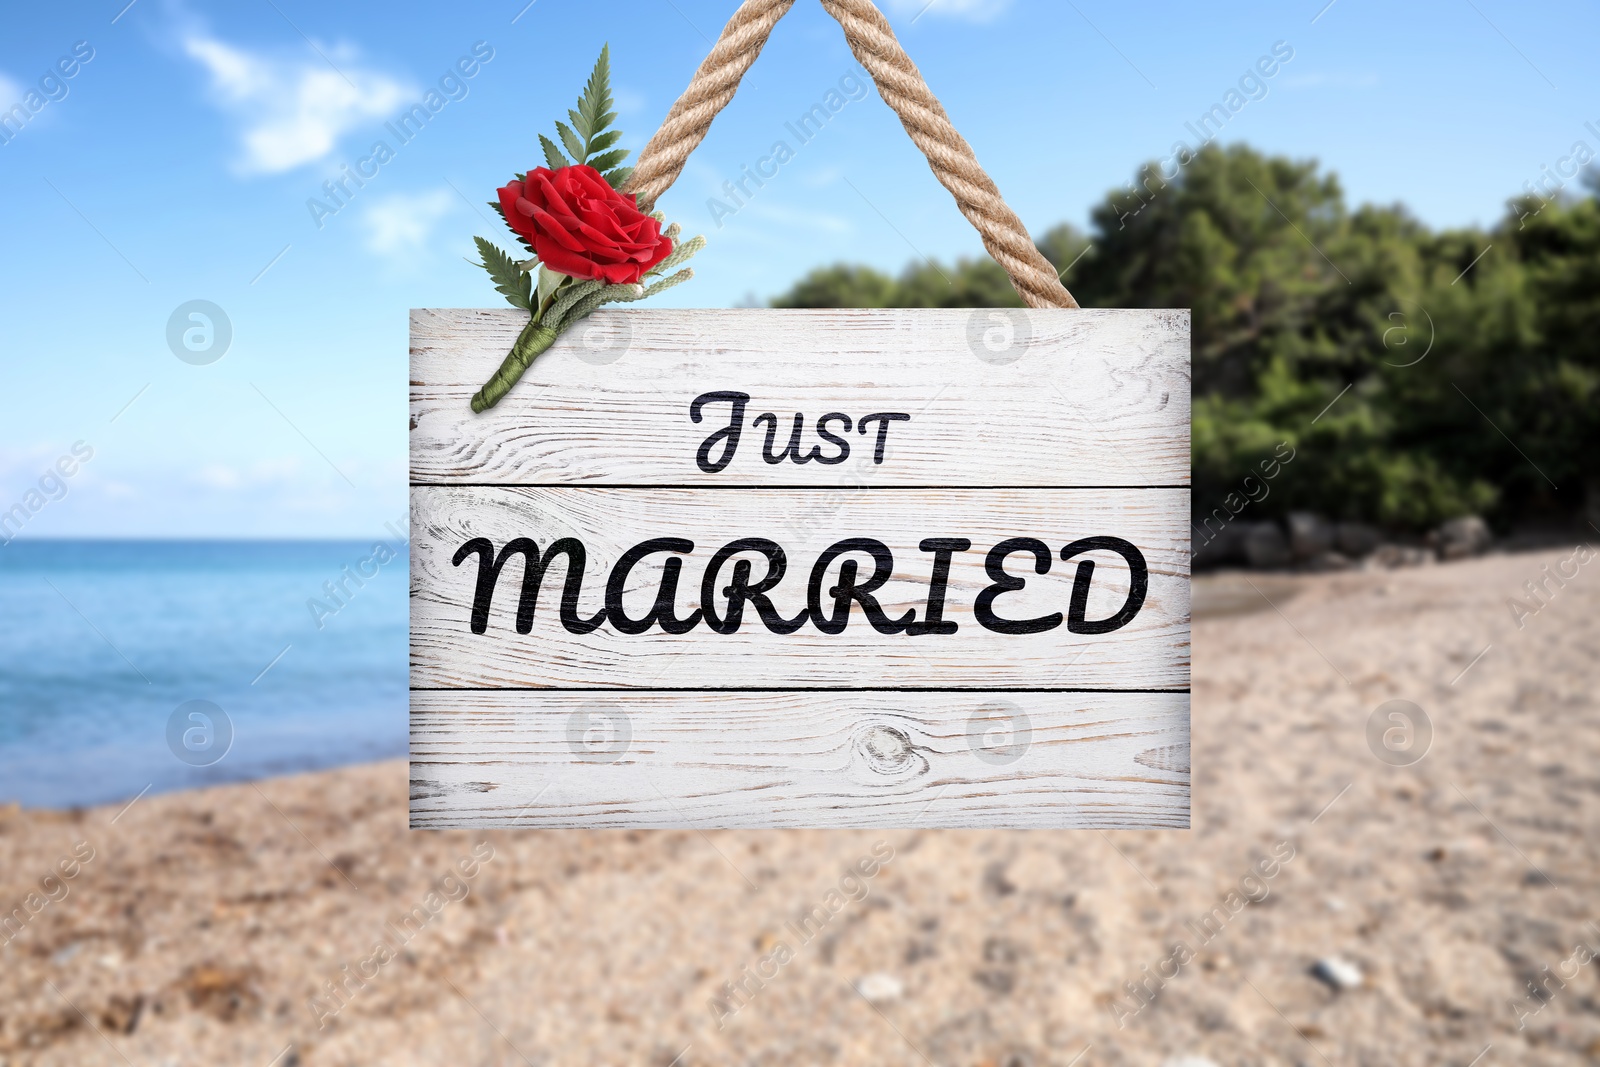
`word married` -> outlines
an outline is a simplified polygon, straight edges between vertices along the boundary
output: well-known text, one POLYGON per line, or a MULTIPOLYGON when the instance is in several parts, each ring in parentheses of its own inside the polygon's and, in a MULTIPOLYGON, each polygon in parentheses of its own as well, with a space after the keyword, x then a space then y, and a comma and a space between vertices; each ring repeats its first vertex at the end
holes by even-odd
MULTIPOLYGON (((820 445, 814 445, 806 454, 801 451, 805 422, 803 412, 794 415, 788 444, 782 452, 774 451, 779 430, 779 417, 768 411, 751 420, 751 427, 767 423, 763 458, 767 464, 778 464, 787 459, 796 465, 814 461, 827 465, 843 464, 851 452, 851 442, 828 429, 830 424, 840 424, 842 433, 849 434, 854 426, 858 434, 867 435, 869 424, 877 426, 874 465, 883 464, 891 423, 911 421, 909 414, 887 412, 868 415, 856 422, 847 414, 836 412, 821 415, 816 422, 816 434, 836 451, 825 456, 820 445)), ((692 422, 699 425, 705 417, 704 408, 711 404, 730 404, 728 424, 706 437, 696 455, 697 464, 704 473, 718 473, 727 467, 734 457, 743 433, 745 412, 751 398, 749 394, 735 391, 717 391, 703 394, 691 402, 689 413, 692 422), (721 450, 714 460, 711 454, 720 444, 721 450)))
MULTIPOLYGON (((728 542, 710 557, 700 583, 700 607, 680 618, 677 603, 684 556, 695 552, 693 541, 666 536, 643 541, 624 552, 612 568, 604 590, 604 609, 585 619, 579 612, 588 553, 583 543, 573 536, 555 540, 543 554, 533 539, 521 536, 506 543, 497 555, 491 540, 478 536, 461 545, 451 560, 456 567, 475 554, 479 565, 469 628, 474 634, 486 633, 495 588, 502 569, 513 555, 523 557, 523 577, 516 619, 517 633, 530 633, 544 576, 556 557, 565 556, 566 576, 559 608, 560 623, 570 634, 589 634, 608 621, 618 634, 639 635, 658 625, 665 634, 686 634, 702 622, 720 636, 738 632, 749 604, 771 634, 793 634, 808 622, 825 635, 843 633, 856 604, 872 628, 881 634, 946 635, 957 633, 958 623, 944 618, 952 557, 973 547, 969 538, 926 538, 919 543, 919 551, 932 554, 927 599, 920 622, 915 608, 896 618, 888 616, 874 594, 895 574, 895 556, 883 542, 862 536, 840 540, 819 554, 809 573, 806 608, 793 618, 784 618, 768 596, 785 577, 789 560, 783 547, 767 538, 745 537, 728 542), (639 619, 628 616, 622 600, 634 568, 648 556, 667 553, 653 607, 639 619), (741 554, 764 556, 767 573, 752 583, 752 563, 741 554), (872 576, 861 582, 855 553, 871 557, 872 576), (732 576, 723 584, 723 571, 732 561, 732 576), (837 564, 837 580, 828 584, 837 564)), ((1004 570, 1010 555, 1029 554, 1035 574, 1049 573, 1053 558, 1049 546, 1034 537, 1013 537, 997 543, 986 555, 984 567, 991 584, 979 593, 972 608, 975 621, 989 631, 1012 635, 1044 633, 1065 623, 1072 634, 1103 635, 1127 625, 1142 608, 1148 589, 1148 564, 1139 549, 1128 541, 1109 535, 1077 539, 1059 550, 1062 562, 1096 549, 1120 554, 1128 564, 1131 582, 1125 602, 1116 613, 1104 619, 1088 620, 1086 611, 1096 562, 1084 558, 1077 566, 1068 610, 1022 620, 1003 616, 995 608, 1000 596, 1023 589, 1027 581, 1004 570)))

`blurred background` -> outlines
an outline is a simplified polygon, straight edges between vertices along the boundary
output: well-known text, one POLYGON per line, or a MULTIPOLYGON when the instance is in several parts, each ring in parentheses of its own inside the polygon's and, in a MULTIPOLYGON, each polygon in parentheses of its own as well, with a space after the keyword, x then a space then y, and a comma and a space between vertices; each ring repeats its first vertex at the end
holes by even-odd
MULTIPOLYGON (((625 148, 642 148, 734 10, 728 0, 531 1, 442 5, 99 0, 12 7, 0 45, 0 346, 0 605, 0 847, 0 1063, 710 1062, 987 1063, 1594 1063, 1600 1056, 1593 928, 1598 593, 1587 546, 1600 532, 1600 219, 1600 75, 1590 55, 1600 16, 1591 4, 1458 0, 1382 6, 1347 0, 1207 7, 1037 0, 887 0, 885 13, 954 121, 1083 305, 1193 309, 1196 829, 1186 834, 892 834, 899 861, 829 941, 728 1020, 726 984, 877 839, 865 834, 547 834, 506 837, 464 904, 334 1018, 307 1007, 371 941, 372 915, 410 906, 480 839, 405 832, 407 309, 500 303, 473 260, 472 236, 506 237, 486 203, 509 176, 540 163, 536 139, 570 104, 608 41, 625 148), (1175 980, 1151 982, 1177 933, 1285 841, 1299 849, 1284 880, 1175 980), (1418 756, 1396 764, 1368 742, 1374 709, 1405 697, 1418 756)), ((800 0, 660 207, 711 244, 663 306, 1015 307, 1016 297, 816 3, 800 0), (791 151, 773 178, 746 177, 782 141, 791 151), (819 103, 821 129, 794 128, 819 103)))

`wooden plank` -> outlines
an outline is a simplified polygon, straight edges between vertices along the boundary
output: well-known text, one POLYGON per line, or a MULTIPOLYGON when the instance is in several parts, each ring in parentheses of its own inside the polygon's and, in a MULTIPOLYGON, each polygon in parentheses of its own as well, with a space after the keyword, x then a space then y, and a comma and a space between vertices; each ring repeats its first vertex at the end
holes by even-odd
POLYGON ((411 341, 413 826, 1187 827, 1189 806, 1189 320, 1187 311, 629 311, 600 312, 562 337, 496 409, 474 416, 468 400, 501 361, 526 318, 516 311, 413 311, 411 341), (479 562, 512 544, 553 553, 556 541, 583 549, 582 585, 565 604, 569 556, 552 554, 537 602, 519 619, 525 556, 513 556, 487 598, 479 562), (729 634, 699 614, 725 614, 729 583, 763 583, 769 559, 748 547, 702 583, 713 554, 742 537, 781 544, 787 570, 729 634), (933 573, 948 569, 940 632, 906 632, 903 615, 926 621, 933 573), (667 574, 678 582, 668 614, 686 622, 674 634, 646 625, 667 574), (1036 538, 1049 564, 1039 575, 1030 548, 987 567, 993 545, 1036 538), (630 549, 656 538, 679 539, 669 551, 646 555, 614 583, 613 570, 630 549), (1106 629, 1088 625, 1133 602, 1134 572, 1148 576, 1137 612, 1106 629), (930 538, 967 539, 965 551, 922 545, 930 538), (1063 561, 1061 547, 1088 538, 1103 540, 1063 561), (1048 625, 1015 631, 1002 621, 1042 617, 1048 625), (1010 579, 1024 579, 981 612, 977 607, 1010 579), (822 565, 815 562, 849 538, 856 547, 822 565))
POLYGON ((1188 694, 723 693, 421 692, 412 695, 412 826, 416 828, 607 827, 866 827, 1188 828, 1189 822, 1188 694))
MULTIPOLYGON (((832 688, 883 686, 998 688, 1186 689, 1189 669, 1188 490, 752 489, 421 487, 412 489, 412 683, 413 687, 832 688), (959 628, 952 634, 878 633, 855 605, 845 631, 831 635, 808 623, 792 634, 770 633, 750 609, 737 633, 715 634, 703 623, 685 634, 621 634, 608 621, 590 634, 570 634, 557 617, 566 560, 551 566, 528 634, 514 630, 523 563, 513 559, 499 579, 485 633, 473 633, 469 625, 479 566, 475 555, 454 566, 457 551, 472 538, 487 538, 497 552, 516 537, 531 538, 544 550, 559 538, 576 537, 588 551, 578 616, 600 613, 607 576, 623 551, 652 537, 686 537, 695 547, 683 559, 677 611, 684 618, 700 607, 701 577, 713 552, 738 537, 770 537, 788 553, 788 573, 770 594, 779 614, 792 619, 804 611, 813 563, 825 549, 844 538, 877 538, 894 554, 893 576, 875 595, 891 619, 913 608, 924 618, 933 555, 918 550, 924 537, 968 537, 974 547, 952 557, 944 616, 959 628), (1103 634, 1071 633, 1066 625, 1034 634, 998 633, 979 625, 973 607, 981 591, 993 583, 984 566, 989 549, 1006 538, 1037 537, 1056 556, 1070 542, 1093 536, 1121 537, 1138 548, 1148 567, 1148 591, 1141 610, 1122 628, 1103 634)), ((1068 611, 1079 562, 1055 559, 1048 574, 1035 575, 1030 555, 1015 555, 1005 569, 1028 583, 994 602, 997 612, 1014 620, 1068 611)), ((1085 617, 1094 621, 1114 615, 1128 599, 1130 564, 1112 551, 1083 555, 1096 561, 1085 617)), ((622 600, 631 618, 644 617, 654 602, 667 554, 649 556, 632 571, 622 600)), ((766 573, 766 559, 748 552, 756 579, 766 573)), ((874 569, 870 557, 857 552, 863 581, 874 569)), ((820 588, 829 588, 840 571, 835 562, 820 588)))
POLYGON ((414 310, 411 325, 411 477, 418 483, 965 486, 1189 485, 1189 315, 1187 311, 875 310, 603 310, 569 332, 538 359, 504 402, 480 416, 470 412, 469 398, 498 366, 528 316, 514 310, 414 310), (842 465, 767 463, 761 454, 766 428, 748 425, 766 411, 779 418, 778 451, 796 411, 806 415, 808 446, 817 417, 835 411, 857 419, 880 411, 910 414, 912 421, 892 427, 884 463, 872 463, 875 431, 853 436, 852 458, 842 465), (743 440, 727 470, 708 475, 695 464, 696 448, 716 426, 688 418, 693 398, 722 389, 750 394, 743 440))

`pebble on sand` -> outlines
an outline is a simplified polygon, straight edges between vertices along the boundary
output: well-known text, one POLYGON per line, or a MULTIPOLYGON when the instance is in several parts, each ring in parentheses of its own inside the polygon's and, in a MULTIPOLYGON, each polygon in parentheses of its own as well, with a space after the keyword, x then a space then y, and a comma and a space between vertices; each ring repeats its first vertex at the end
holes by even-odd
POLYGON ((1311 974, 1339 992, 1359 988, 1363 982, 1363 973, 1357 965, 1340 957, 1326 957, 1317 961, 1311 969, 1311 974))
POLYGON ((856 987, 861 996, 871 1003, 883 1003, 899 999, 904 994, 904 987, 901 980, 890 974, 878 972, 864 976, 858 980, 856 987))

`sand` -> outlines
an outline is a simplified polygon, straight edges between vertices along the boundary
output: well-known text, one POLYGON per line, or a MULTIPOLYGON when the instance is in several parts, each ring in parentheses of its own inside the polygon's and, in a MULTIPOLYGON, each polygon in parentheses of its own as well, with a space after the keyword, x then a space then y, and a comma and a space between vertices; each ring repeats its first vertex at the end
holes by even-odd
POLYGON ((1569 551, 1497 556, 1405 571, 1205 579, 1196 588, 1193 830, 1185 832, 648 832, 415 833, 406 829, 406 766, 388 763, 168 796, 74 813, 12 811, 0 816, 0 909, 41 905, 0 952, 0 1064, 778 1064, 1039 1065, 1152 1064, 1197 1055, 1221 1064, 1582 1064, 1600 1061, 1600 986, 1587 947, 1600 948, 1600 789, 1600 559, 1519 625, 1506 601, 1569 551), (1431 749, 1413 766, 1390 766, 1368 748, 1368 715, 1391 698, 1416 702, 1433 722, 1431 749), (1338 990, 1311 972, 1327 956, 1354 966, 1360 985, 1338 990), (337 1001, 325 993, 346 967, 372 975, 337 1001), (808 933, 793 924, 819 906, 827 920, 808 933), (75 878, 39 885, 63 861, 75 878), (415 914, 405 936, 388 923, 415 914))

